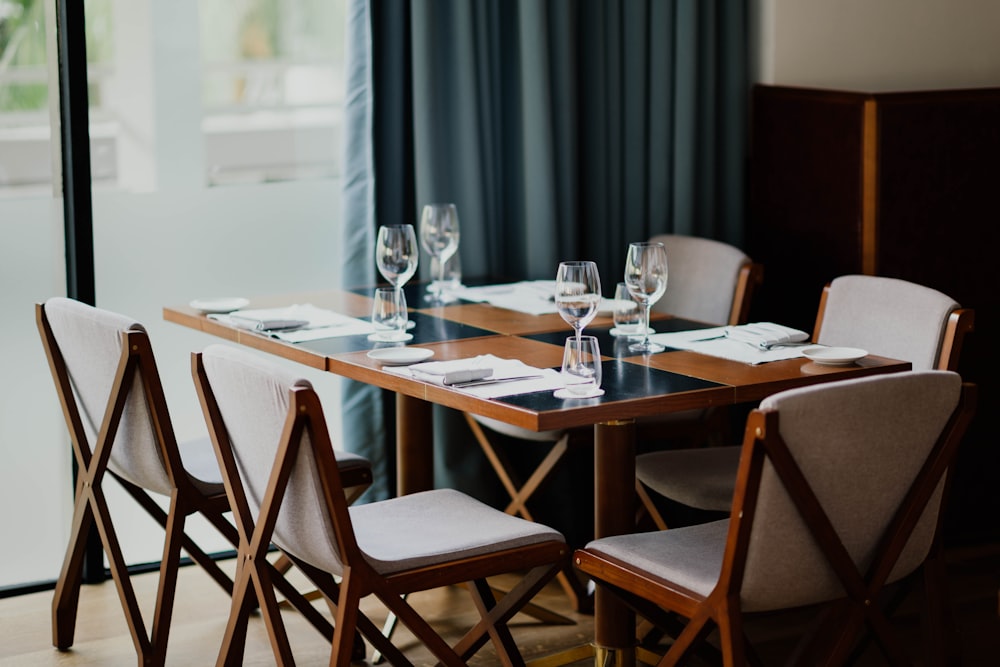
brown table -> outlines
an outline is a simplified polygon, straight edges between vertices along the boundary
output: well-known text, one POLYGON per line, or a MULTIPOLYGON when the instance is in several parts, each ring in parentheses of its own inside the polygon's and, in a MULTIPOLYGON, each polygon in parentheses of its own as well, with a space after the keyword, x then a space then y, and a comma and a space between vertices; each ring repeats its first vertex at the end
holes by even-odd
MULTIPOLYGON (((217 323, 187 306, 164 307, 163 319, 319 369, 396 392, 398 492, 402 494, 433 488, 432 403, 486 416, 535 431, 586 426, 594 427, 595 457, 595 537, 628 533, 634 528, 635 418, 660 413, 756 401, 781 390, 835 380, 910 369, 910 363, 870 356, 851 366, 820 366, 801 358, 753 366, 685 351, 671 350, 648 356, 629 355, 623 342, 609 335, 610 318, 596 318, 585 331, 598 336, 605 356, 602 385, 606 395, 595 399, 561 401, 548 392, 485 400, 457 390, 415 380, 383 370, 365 354, 372 346, 365 336, 333 338, 295 344, 217 323)), ((535 367, 560 367, 563 341, 572 332, 558 314, 534 316, 480 304, 462 304, 412 309, 414 339, 408 344, 434 349, 434 361, 462 358, 488 353, 504 358, 516 358, 535 367)), ((618 600, 598 590, 594 601, 596 664, 634 664, 634 617, 618 600)), ((371 305, 369 290, 287 294, 252 299, 250 308, 278 307, 296 303, 308 303, 354 317, 368 318, 371 305)), ((675 318, 660 318, 656 323, 657 332, 676 331, 709 326, 675 318)), ((408 286, 407 303, 422 304, 422 286, 408 286)))

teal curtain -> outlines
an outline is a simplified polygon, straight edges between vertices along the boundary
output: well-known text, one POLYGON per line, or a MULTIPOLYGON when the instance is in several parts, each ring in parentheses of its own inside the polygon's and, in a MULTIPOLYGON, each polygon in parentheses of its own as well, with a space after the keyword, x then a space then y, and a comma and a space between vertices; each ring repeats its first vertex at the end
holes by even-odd
MULTIPOLYGON (((374 276, 371 243, 376 225, 416 221, 421 205, 435 201, 456 202, 461 222, 460 254, 466 279, 550 279, 561 259, 596 260, 607 292, 622 275, 627 243, 668 231, 703 236, 743 245, 747 79, 745 0, 415 0, 408 2, 351 0, 352 5, 366 6, 372 38, 352 51, 352 60, 367 61, 372 79, 368 97, 348 97, 349 176, 375 189, 371 198, 345 197, 345 280, 350 285, 374 276), (371 127, 353 122, 352 106, 369 105, 371 127), (354 139, 371 141, 371 150, 356 148, 354 139)), ((376 459, 392 458, 385 423, 387 397, 362 387, 348 394, 344 419, 349 439, 372 438, 364 452, 376 459)), ((465 488, 486 462, 469 448, 463 431, 464 447, 440 447, 439 483, 465 488)), ((465 428, 450 411, 438 410, 436 432, 445 435, 465 428)), ((419 270, 427 278, 428 261, 419 270)))

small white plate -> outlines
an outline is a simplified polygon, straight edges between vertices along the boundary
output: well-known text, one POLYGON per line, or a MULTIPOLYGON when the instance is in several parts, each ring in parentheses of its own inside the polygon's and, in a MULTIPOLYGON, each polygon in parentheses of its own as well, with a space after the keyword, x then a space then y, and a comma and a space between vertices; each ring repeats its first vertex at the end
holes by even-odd
POLYGON ((226 297, 224 298, 196 299, 189 303, 190 307, 200 311, 205 314, 214 313, 229 313, 243 308, 249 304, 249 299, 238 297, 226 297))
POLYGON ((599 303, 597 315, 602 317, 605 316, 609 317, 613 315, 614 311, 618 304, 618 300, 602 297, 599 303))
POLYGON ((370 350, 367 354, 368 357, 377 361, 381 364, 392 366, 413 364, 414 363, 425 360, 433 356, 434 351, 426 348, 404 347, 388 347, 370 350))
MULTIPOLYGON (((623 332, 616 327, 609 330, 609 334, 613 336, 638 337, 643 335, 642 327, 640 326, 637 330, 623 332)), ((650 326, 646 331, 650 334, 654 334, 657 332, 650 326)))
POLYGON ((385 334, 377 333, 372 333, 366 338, 370 341, 378 343, 379 342, 406 342, 413 339, 413 335, 408 333, 385 334))
POLYGON ((598 397, 604 395, 605 391, 601 387, 584 394, 580 394, 572 393, 567 389, 564 388, 553 391, 553 397, 561 399, 582 399, 598 397))
POLYGON ((812 362, 823 365, 849 365, 867 356, 868 352, 860 348, 842 347, 830 347, 816 345, 802 348, 802 354, 812 362))

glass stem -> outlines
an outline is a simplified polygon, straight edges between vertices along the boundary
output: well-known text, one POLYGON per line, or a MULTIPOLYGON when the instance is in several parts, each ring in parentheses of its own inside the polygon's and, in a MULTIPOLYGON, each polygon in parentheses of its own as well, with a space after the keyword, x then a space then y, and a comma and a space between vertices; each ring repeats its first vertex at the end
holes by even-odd
POLYGON ((649 342, 649 332, 650 328, 649 325, 650 317, 651 303, 647 303, 645 309, 644 328, 643 335, 644 333, 643 344, 644 346, 648 346, 649 342))

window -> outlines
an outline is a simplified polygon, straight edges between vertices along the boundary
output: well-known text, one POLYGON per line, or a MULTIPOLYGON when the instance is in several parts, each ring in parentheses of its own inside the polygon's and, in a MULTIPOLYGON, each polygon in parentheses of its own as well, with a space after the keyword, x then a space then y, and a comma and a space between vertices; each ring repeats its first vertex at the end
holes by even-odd
MULTIPOLYGON (((200 78, 201 99, 172 98, 169 113, 184 117, 193 113, 200 118, 204 152, 205 184, 261 182, 335 176, 337 171, 343 82, 345 0, 200 0, 191 21, 199 23, 190 49, 201 51, 168 63, 182 77, 200 78)), ((156 109, 166 106, 154 98, 164 92, 149 84, 171 56, 152 52, 152 40, 142 27, 156 21, 162 10, 136 0, 85 0, 89 72, 91 169, 95 186, 148 191, 156 187, 158 169, 157 142, 170 141, 157 127, 156 109)), ((0 194, 48 191, 52 181, 53 158, 50 112, 56 80, 48 65, 54 57, 46 40, 55 10, 44 0, 0 0, 0 194)))
POLYGON ((201 0, 200 5, 203 123, 208 181, 213 184, 237 181, 264 181, 333 176, 336 172, 343 86, 345 6, 343 0, 201 0))

